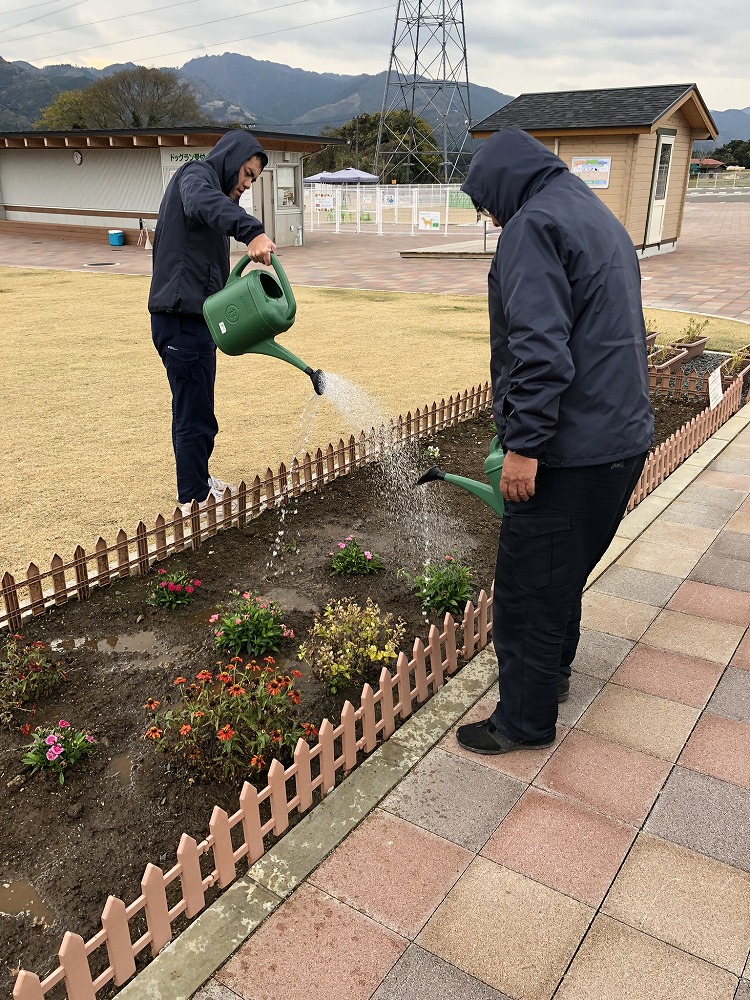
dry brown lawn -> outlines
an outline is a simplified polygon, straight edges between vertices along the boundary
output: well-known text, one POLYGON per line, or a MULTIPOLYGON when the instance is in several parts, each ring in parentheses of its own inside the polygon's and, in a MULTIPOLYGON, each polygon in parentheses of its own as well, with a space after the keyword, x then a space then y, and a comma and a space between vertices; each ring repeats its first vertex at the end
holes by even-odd
MULTIPOLYGON (((3 525, 0 571, 24 572, 31 560, 46 570, 55 551, 68 560, 79 543, 89 552, 100 534, 110 543, 121 526, 130 536, 141 518, 151 527, 157 513, 171 514, 176 500, 170 432, 170 395, 164 370, 151 342, 147 309, 148 277, 0 268, 0 290, 6 359, 0 375, 0 423, 5 429, 5 476, 0 495, 0 521, 3 525)), ((485 297, 413 295, 297 287, 297 322, 279 341, 311 365, 349 379, 373 398, 385 417, 392 417, 486 381, 489 356, 485 297)), ((220 354, 216 390, 219 430, 211 473, 229 482, 245 481, 292 458, 301 441, 301 415, 313 395, 310 381, 291 365, 255 354, 233 359, 220 354)), ((311 451, 362 429, 361 420, 348 420, 323 395, 314 414, 304 448, 311 451)), ((750 340, 747 326, 725 322, 720 335, 744 344, 750 340)), ((687 318, 664 312, 663 316, 683 329, 687 318)))

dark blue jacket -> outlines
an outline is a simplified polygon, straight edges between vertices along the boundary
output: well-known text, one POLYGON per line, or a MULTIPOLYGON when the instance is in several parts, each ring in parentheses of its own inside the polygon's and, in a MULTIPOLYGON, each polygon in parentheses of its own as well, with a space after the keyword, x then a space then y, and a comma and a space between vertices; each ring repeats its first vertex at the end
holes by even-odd
POLYGON ((234 129, 221 137, 209 154, 202 161, 191 161, 181 166, 170 180, 162 200, 155 232, 153 255, 153 273, 148 304, 149 311, 200 315, 205 298, 224 287, 229 273, 229 235, 246 244, 264 231, 261 223, 228 197, 237 184, 242 163, 259 154, 265 166, 268 158, 255 137, 241 129, 234 129))
POLYGON ((494 415, 502 447, 556 466, 596 465, 632 457, 648 450, 653 438, 653 412, 650 402, 639 266, 633 243, 622 225, 594 193, 552 152, 518 127, 506 127, 483 143, 475 154, 462 189, 479 206, 486 208, 503 227, 489 274, 490 347, 494 415))

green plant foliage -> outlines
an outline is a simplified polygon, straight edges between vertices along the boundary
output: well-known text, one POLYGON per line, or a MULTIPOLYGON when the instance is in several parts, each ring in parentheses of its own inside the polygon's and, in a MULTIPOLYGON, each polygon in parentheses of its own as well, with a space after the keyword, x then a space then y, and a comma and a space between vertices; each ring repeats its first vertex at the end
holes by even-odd
POLYGON ((96 749, 96 740, 87 730, 77 730, 66 720, 60 719, 56 727, 37 727, 33 732, 31 743, 23 748, 25 752, 22 758, 22 763, 32 767, 32 774, 40 770, 49 770, 57 774, 59 783, 64 785, 66 770, 96 749))
POLYGON ((405 626, 401 618, 394 622, 393 615, 389 613, 382 615, 379 606, 368 598, 364 607, 349 599, 329 602, 310 628, 307 641, 299 646, 299 659, 308 661, 314 675, 334 693, 368 677, 374 667, 381 667, 396 659, 405 626))
POLYGON ((183 571, 169 573, 163 568, 158 568, 157 573, 157 579, 151 583, 147 602, 154 606, 171 609, 190 602, 196 591, 202 585, 200 580, 191 578, 183 571))
POLYGON ((710 321, 708 319, 700 321, 695 317, 690 317, 684 332, 679 339, 679 343, 691 343, 703 337, 703 332, 709 324, 710 321))
POLYGON ((46 654, 47 646, 42 642, 25 643, 22 634, 10 634, 5 641, 5 647, 0 654, 0 722, 11 723, 15 712, 29 709, 41 697, 56 689, 66 677, 65 669, 60 661, 52 662, 46 654))
POLYGON ((278 652, 285 638, 294 638, 294 631, 287 627, 282 620, 283 613, 279 604, 273 601, 263 602, 259 596, 246 592, 242 594, 232 590, 229 605, 210 617, 209 621, 216 626, 214 632, 215 644, 218 649, 237 655, 244 654, 260 658, 278 652))
POLYGON ((412 575, 403 569, 400 574, 410 580, 412 592, 416 594, 425 612, 440 615, 449 613, 456 618, 463 615, 466 603, 470 600, 474 586, 472 570, 455 555, 446 554, 442 563, 426 562, 420 571, 412 575))
POLYGON ((363 575, 376 573, 385 568, 380 556, 376 553, 368 550, 364 550, 351 534, 343 542, 339 542, 335 551, 329 553, 330 559, 330 570, 332 576, 343 575, 363 575))
POLYGON ((180 675, 174 682, 181 695, 179 704, 159 714, 160 702, 149 698, 143 707, 152 713, 152 722, 142 738, 153 741, 157 749, 173 756, 189 770, 204 778, 241 779, 265 771, 274 757, 284 762, 290 760, 300 737, 310 740, 317 736, 317 730, 311 724, 298 722, 296 708, 301 698, 294 681, 302 676, 296 669, 285 675, 277 669, 273 657, 268 656, 260 665, 253 660, 244 663, 241 657, 234 657, 226 666, 219 663, 216 672, 201 669, 193 682, 180 675))

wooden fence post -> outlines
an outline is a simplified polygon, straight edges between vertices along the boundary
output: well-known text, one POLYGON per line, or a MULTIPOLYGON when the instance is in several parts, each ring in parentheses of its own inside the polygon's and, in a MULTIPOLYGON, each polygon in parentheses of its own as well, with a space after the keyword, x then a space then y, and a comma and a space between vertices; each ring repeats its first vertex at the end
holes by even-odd
POLYGON ((242 814, 243 839, 247 847, 248 868, 263 856, 264 849, 258 792, 253 785, 248 782, 244 782, 240 795, 240 807, 242 814))
POLYGON ((85 948, 85 943, 82 936, 66 931, 59 953, 60 964, 65 974, 66 991, 69 997, 78 1000, 96 1000, 96 992, 94 988, 85 948))
POLYGON ((18 599, 16 583, 14 578, 10 573, 6 572, 3 576, 0 585, 1 590, 6 612, 6 618, 11 629, 17 630, 21 628, 22 620, 18 599))
POLYGON ((156 957, 159 953, 169 942, 172 936, 168 905, 162 869, 150 863, 146 867, 141 884, 145 902, 144 906, 146 921, 150 937, 150 949, 152 957, 156 957))
POLYGON ((176 852, 177 860, 180 867, 180 878, 182 898, 185 902, 185 914, 187 918, 191 918, 201 911, 205 905, 205 895, 200 866, 200 858, 195 839, 183 833, 176 852))
POLYGON ((44 994, 41 988, 41 983, 38 976, 25 970, 21 970, 17 976, 13 991, 13 1000, 44 1000, 44 994))
POLYGON ((110 964, 113 971, 114 985, 119 986, 125 983, 137 970, 133 953, 126 907, 123 901, 116 897, 109 896, 103 910, 101 922, 106 935, 106 946, 110 964))
POLYGON ((233 882, 236 876, 236 868, 233 855, 233 851, 228 813, 224 810, 215 805, 209 824, 209 828, 213 839, 213 852, 218 884, 220 888, 224 888, 233 882))

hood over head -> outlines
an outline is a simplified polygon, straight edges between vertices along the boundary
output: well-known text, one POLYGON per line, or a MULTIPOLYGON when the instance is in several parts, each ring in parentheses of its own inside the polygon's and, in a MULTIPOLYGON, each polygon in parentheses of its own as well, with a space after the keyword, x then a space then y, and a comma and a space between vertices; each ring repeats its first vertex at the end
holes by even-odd
POLYGON ((503 227, 517 213, 530 198, 544 187, 550 179, 567 170, 563 161, 536 139, 516 126, 508 126, 484 141, 472 158, 467 176, 461 188, 473 201, 475 206, 485 208, 503 227))
POLYGON ((242 129, 232 129, 221 137, 203 162, 209 164, 218 175, 222 191, 228 196, 238 183, 240 167, 249 159, 257 155, 261 158, 264 168, 268 162, 268 157, 257 139, 250 133, 242 129))

